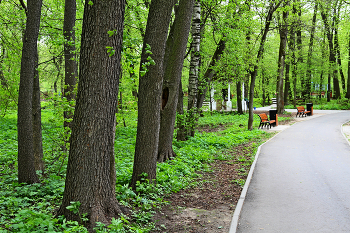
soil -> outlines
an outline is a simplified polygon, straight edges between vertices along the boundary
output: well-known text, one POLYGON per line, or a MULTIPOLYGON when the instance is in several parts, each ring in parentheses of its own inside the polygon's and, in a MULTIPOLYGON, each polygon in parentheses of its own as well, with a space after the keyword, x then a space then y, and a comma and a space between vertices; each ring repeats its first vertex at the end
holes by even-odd
MULTIPOLYGON (((188 188, 165 198, 169 203, 156 213, 153 219, 156 224, 156 229, 152 232, 183 233, 187 232, 200 233, 225 233, 229 232, 230 225, 235 208, 239 198, 251 165, 253 148, 250 143, 233 148, 226 156, 230 159, 224 161, 217 159, 211 164, 212 172, 206 173, 201 173, 202 177, 197 180, 196 185, 188 188)), ((203 127, 198 131, 212 132, 225 129, 225 125, 220 125, 214 129, 210 127, 203 127)), ((279 122, 279 124, 291 124, 295 122, 295 118, 284 122, 279 122)), ((292 115, 281 115, 287 117, 292 115)), ((253 112, 258 114, 258 111, 253 112)))

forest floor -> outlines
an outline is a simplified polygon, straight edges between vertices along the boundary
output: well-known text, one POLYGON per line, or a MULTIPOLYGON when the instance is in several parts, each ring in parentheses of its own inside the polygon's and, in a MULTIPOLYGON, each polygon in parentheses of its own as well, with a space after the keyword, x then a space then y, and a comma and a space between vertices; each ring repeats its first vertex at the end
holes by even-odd
MULTIPOLYGON (((207 173, 202 173, 194 185, 186 189, 172 194, 164 200, 169 202, 159 210, 153 218, 157 226, 155 232, 180 233, 190 232, 199 233, 228 233, 234 210, 239 198, 251 165, 248 161, 253 161, 255 156, 253 142, 233 148, 229 151, 231 159, 225 160, 216 159, 210 164, 212 171, 207 173)), ((223 126, 215 129, 209 128, 203 128, 198 131, 202 132, 210 132, 222 130, 223 126)), ((299 120, 292 117, 290 120, 278 123, 281 125, 286 124, 290 125, 299 120)), ((291 115, 281 115, 287 117, 291 117, 291 115)))

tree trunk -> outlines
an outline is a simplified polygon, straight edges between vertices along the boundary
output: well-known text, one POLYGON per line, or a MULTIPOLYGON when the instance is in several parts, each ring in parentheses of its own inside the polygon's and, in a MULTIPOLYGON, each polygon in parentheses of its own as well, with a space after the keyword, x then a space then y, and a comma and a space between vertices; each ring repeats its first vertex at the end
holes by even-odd
POLYGON ((241 81, 237 81, 236 83, 236 87, 237 101, 237 111, 239 114, 243 114, 242 99, 242 83, 241 81))
MULTIPOLYGON (((346 98, 350 99, 350 60, 349 58, 348 65, 348 72, 347 83, 347 87, 346 98)), ((349 45, 348 43, 349 56, 350 58, 350 32, 348 36, 349 37, 348 39, 349 41, 348 40, 349 45)))
MULTIPOLYGON (((329 56, 330 70, 334 72, 332 73, 333 79, 333 90, 334 88, 333 98, 337 99, 340 98, 340 90, 339 81, 337 77, 338 75, 338 71, 335 66, 336 66, 336 60, 335 51, 333 43, 333 36, 331 28, 326 14, 321 4, 321 15, 325 25, 326 32, 329 45, 329 56)), ((330 86, 330 81, 329 84, 330 86)))
POLYGON ((315 5, 313 18, 312 23, 310 38, 308 54, 307 62, 306 81, 306 92, 308 97, 310 97, 311 89, 311 80, 312 72, 311 72, 313 48, 314 42, 315 31, 316 21, 318 8, 318 4, 316 1, 315 5))
POLYGON ((119 75, 121 71, 121 52, 123 33, 125 0, 93 0, 91 4, 85 3, 83 21, 79 79, 78 91, 72 130, 71 141, 63 200, 57 215, 63 215, 69 220, 76 220, 81 221, 77 215, 65 208, 73 202, 81 202, 79 213, 88 213, 90 232, 97 222, 109 223, 110 219, 121 213, 115 194, 115 165, 114 146, 116 119, 116 112, 118 96, 119 75), (107 53, 106 45, 112 47, 115 53, 107 53), (114 30, 115 34, 111 36, 107 33, 114 30))
MULTIPOLYGON (((346 89, 345 76, 342 68, 342 64, 340 50, 338 35, 338 24, 337 22, 334 31, 334 42, 336 57, 337 62, 339 69, 339 73, 340 73, 342 88, 344 92, 346 89)), ((339 19, 336 19, 336 21, 339 21, 339 19)))
MULTIPOLYGON (((70 106, 73 108, 71 101, 75 99, 74 89, 76 85, 76 77, 78 76, 77 71, 76 57, 75 40, 75 31, 74 26, 75 28, 76 12, 76 0, 65 0, 65 6, 63 28, 63 33, 65 41, 64 44, 64 49, 65 71, 65 81, 63 95, 70 106)), ((64 110, 64 127, 71 127, 71 121, 73 117, 73 110, 64 110)))
POLYGON ((201 10, 200 1, 196 0, 195 3, 193 10, 192 28, 191 33, 192 33, 191 54, 190 68, 189 75, 188 98, 188 108, 186 109, 190 110, 193 108, 197 107, 198 89, 199 64, 200 58, 200 53, 201 31, 201 24, 200 26, 201 20, 201 10))
POLYGON ((23 42, 21 65, 20 79, 18 103, 18 159, 18 183, 27 183, 29 184, 39 182, 38 178, 35 171, 34 160, 33 122, 32 108, 33 90, 33 85, 35 65, 35 59, 37 52, 37 44, 40 22, 42 0, 28 0, 28 8, 26 28, 24 35, 23 42))
POLYGON ((149 54, 146 49, 149 44, 152 54, 150 55, 156 64, 147 67, 148 71, 139 80, 138 120, 138 122, 133 171, 131 183, 132 188, 136 190, 136 183, 141 180, 142 174, 147 173, 147 179, 153 182, 156 180, 156 167, 158 151, 160 124, 160 117, 161 99, 163 80, 163 62, 165 51, 165 47, 171 15, 175 0, 152 0, 149 11, 141 59, 140 77, 143 74, 142 65, 148 61, 149 54))
POLYGON ((280 32, 280 43, 279 52, 278 67, 277 88, 277 113, 279 114, 283 114, 284 110, 284 95, 283 91, 284 77, 285 59, 288 30, 287 25, 288 11, 284 10, 283 13, 283 25, 281 25, 280 32))
POLYGON ((205 99, 206 93, 207 92, 209 87, 207 84, 211 82, 213 78, 216 73, 215 69, 214 69, 216 64, 220 59, 226 47, 226 41, 223 37, 219 42, 209 65, 209 67, 206 71, 202 79, 202 81, 200 81, 200 90, 201 90, 198 94, 197 108, 201 108, 205 99))
POLYGON ((175 121, 179 90, 178 90, 181 78, 184 59, 190 29, 194 0, 180 0, 178 9, 176 12, 175 20, 173 26, 173 33, 169 34, 167 45, 170 49, 165 51, 169 51, 169 55, 164 56, 169 58, 166 60, 164 76, 162 100, 162 107, 161 112, 158 154, 157 162, 163 162, 170 159, 176 155, 172 147, 175 121))
POLYGON ((284 95, 284 104, 287 105, 289 104, 290 94, 291 96, 290 87, 290 64, 288 61, 285 65, 285 78, 284 95))
POLYGON ((263 54, 264 48, 265 43, 268 31, 269 31, 270 25, 274 11, 278 8, 281 3, 281 0, 275 7, 273 1, 271 1, 270 4, 266 18, 264 31, 263 32, 261 39, 257 56, 255 65, 254 66, 253 70, 251 73, 251 82, 249 92, 249 113, 248 126, 248 130, 252 130, 253 128, 253 119, 254 121, 253 110, 254 94, 255 82, 259 66, 260 61, 263 54))
POLYGON ((39 170, 44 171, 43 151, 42 140, 41 116, 41 111, 40 90, 39 76, 38 67, 38 54, 36 51, 35 64, 34 72, 33 89, 33 140, 34 156, 34 160, 35 170, 39 170))
POLYGON ((181 79, 179 85, 179 90, 177 108, 177 112, 179 116, 177 119, 177 133, 176 137, 177 141, 185 141, 187 136, 186 134, 184 118, 183 101, 183 97, 184 95, 183 92, 181 79))
POLYGON ((297 63, 297 72, 296 74, 300 77, 301 91, 301 96, 304 100, 306 99, 308 95, 306 89, 306 80, 303 73, 302 72, 301 65, 302 65, 304 61, 302 45, 302 23, 301 16, 302 18, 301 5, 300 0, 296 0, 296 1, 293 7, 293 11, 298 14, 298 19, 296 27, 296 43, 298 52, 297 63))

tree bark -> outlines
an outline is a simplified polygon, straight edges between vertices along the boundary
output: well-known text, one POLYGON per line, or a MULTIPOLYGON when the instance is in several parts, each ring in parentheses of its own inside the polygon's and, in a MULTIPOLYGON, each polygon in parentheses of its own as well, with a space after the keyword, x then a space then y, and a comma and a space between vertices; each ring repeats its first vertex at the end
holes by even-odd
POLYGON ((279 52, 278 67, 277 88, 277 113, 279 114, 283 114, 284 110, 284 95, 283 91, 284 77, 285 59, 288 30, 287 25, 288 11, 284 9, 283 14, 283 21, 280 30, 280 43, 279 52))
POLYGON ((334 30, 334 44, 335 48, 336 58, 341 79, 341 82, 343 91, 345 91, 346 88, 345 77, 342 67, 342 63, 341 58, 339 42, 338 35, 339 14, 336 19, 336 22, 334 30))
POLYGON ((88 213, 90 232, 97 222, 109 223, 110 219, 121 213, 115 194, 115 173, 113 174, 115 167, 114 145, 118 94, 119 76, 121 69, 121 53, 123 34, 125 0, 92 0, 85 3, 82 32, 79 80, 77 98, 73 123, 65 187, 62 204, 57 215, 63 215, 69 220, 80 220, 78 216, 65 208, 73 202, 81 202, 79 213, 88 213), (106 45, 112 47, 115 53, 107 53, 106 45), (111 36, 107 33, 114 30, 115 34, 111 36))
POLYGON ((191 53, 190 68, 189 75, 188 98, 188 108, 186 109, 190 110, 193 108, 197 107, 198 89, 199 68, 200 54, 201 31, 201 10, 200 1, 196 0, 195 3, 193 10, 192 28, 191 32, 192 34, 191 53))
MULTIPOLYGON (((71 101, 75 99, 74 89, 76 85, 76 77, 78 76, 77 71, 76 57, 75 38, 75 31, 74 26, 75 28, 76 12, 76 0, 65 0, 65 6, 63 28, 63 33, 65 41, 64 44, 64 49, 65 71, 65 80, 63 96, 65 97, 67 102, 69 106, 73 108, 71 101)), ((64 127, 71 127, 71 121, 73 117, 73 110, 64 110, 64 127)))
MULTIPOLYGON (((333 84, 334 93, 333 94, 333 98, 337 99, 340 98, 340 92, 339 81, 337 77, 338 75, 338 71, 335 66, 336 66, 336 59, 334 46, 333 41, 333 36, 331 28, 326 14, 321 4, 321 15, 325 25, 326 32, 329 45, 329 56, 330 70, 332 70, 333 84)), ((330 92, 330 89, 328 89, 328 92, 330 92)), ((330 95, 330 93, 327 94, 330 95)), ((330 81, 329 84, 330 86, 330 81)))
POLYGON ((311 89, 311 81, 312 71, 311 73, 312 59, 313 50, 315 31, 317 14, 318 10, 318 4, 316 1, 314 9, 314 13, 312 21, 312 25, 311 29, 309 46, 307 62, 306 81, 305 83, 306 87, 306 92, 308 97, 310 97, 311 89))
POLYGON ((41 116, 41 111, 40 90, 39 76, 38 67, 38 52, 36 52, 35 61, 34 75, 33 86, 33 138, 34 158, 34 162, 35 170, 37 171, 39 170, 44 171, 43 151, 42 140, 41 116))
POLYGON ((177 132, 176 137, 177 141, 184 141, 186 140, 186 136, 185 123, 183 122, 184 116, 183 104, 183 100, 184 92, 183 94, 182 83, 180 79, 179 87, 178 91, 179 89, 177 108, 177 113, 178 113, 180 117, 177 120, 177 132))
POLYGON ((237 101, 237 111, 239 114, 243 114, 242 101, 242 83, 241 81, 237 81, 236 84, 237 101))
POLYGON ((163 80, 163 62, 165 51, 165 47, 171 15, 172 9, 176 1, 174 0, 152 0, 149 11, 141 59, 140 75, 142 71, 142 64, 146 63, 149 56, 145 48, 149 45, 152 53, 150 56, 156 64, 148 66, 148 70, 143 76, 139 78, 138 122, 133 171, 131 183, 131 188, 136 189, 136 183, 141 180, 142 174, 146 173, 148 181, 155 182, 156 178, 156 166, 158 151, 160 120, 160 114, 163 80))
POLYGON ((34 160, 33 122, 32 108, 33 90, 33 86, 35 63, 35 58, 37 51, 37 42, 39 31, 42 1, 43 0, 28 0, 28 8, 26 28, 24 35, 23 42, 21 65, 20 79, 18 103, 18 117, 17 121, 18 127, 18 183, 27 183, 29 184, 39 182, 38 178, 35 171, 34 160))
MULTIPOLYGON (((349 58, 348 64, 348 72, 347 83, 347 87, 346 98, 350 99, 350 60, 349 58)), ((348 44, 349 56, 350 58, 350 34, 349 32, 348 39, 348 44)))
POLYGON ((169 51, 169 55, 164 56, 169 58, 166 60, 164 76, 162 102, 160 125, 158 155, 157 162, 163 162, 170 159, 176 155, 172 147, 173 138, 175 121, 179 90, 178 91, 181 78, 184 59, 190 29, 194 0, 180 0, 173 25, 174 31, 168 36, 167 47, 170 47, 169 51))
POLYGON ((270 4, 266 18, 265 25, 265 26, 262 37, 261 38, 258 52, 255 65, 254 66, 253 70, 251 73, 251 82, 249 92, 249 113, 248 126, 248 130, 252 130, 253 128, 253 122, 254 118, 253 111, 254 94, 255 82, 259 66, 260 61, 264 51, 264 47, 268 31, 269 31, 270 25, 272 18, 273 14, 282 2, 278 2, 274 7, 274 1, 270 1, 270 4))

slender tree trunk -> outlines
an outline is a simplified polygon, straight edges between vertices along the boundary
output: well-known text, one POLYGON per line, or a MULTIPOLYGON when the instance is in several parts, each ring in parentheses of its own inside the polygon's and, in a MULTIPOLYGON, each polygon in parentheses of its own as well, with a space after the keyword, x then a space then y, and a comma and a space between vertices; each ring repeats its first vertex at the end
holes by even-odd
POLYGON ((306 80, 305 85, 306 83, 306 92, 308 95, 306 96, 310 97, 311 89, 311 80, 312 72, 311 72, 313 49, 314 40, 315 32, 316 22, 318 7, 318 3, 316 2, 315 4, 311 30, 309 46, 307 62, 306 80))
POLYGON ((161 113, 158 154, 157 162, 163 162, 170 159, 176 155, 172 147, 173 138, 175 121, 179 90, 178 90, 181 78, 184 59, 190 29, 194 0, 180 0, 178 8, 173 26, 173 31, 169 35, 167 45, 170 49, 165 51, 169 51, 169 55, 164 56, 168 57, 164 65, 165 69, 164 76, 161 113))
POLYGON ((220 59, 226 47, 226 43, 225 39, 221 39, 216 49, 209 65, 209 67, 206 71, 200 83, 200 90, 202 90, 198 93, 198 97, 197 108, 201 108, 205 99, 205 97, 209 87, 208 85, 212 80, 216 73, 215 69, 214 68, 216 64, 220 59))
POLYGON ((195 3, 193 10, 192 28, 191 31, 192 35, 191 52, 191 56, 189 76, 188 97, 188 108, 186 109, 190 110, 193 108, 197 107, 198 84, 199 72, 200 51, 201 33, 201 24, 200 26, 201 20, 201 8, 200 1, 196 0, 195 3))
POLYGON ((290 89, 290 62, 287 62, 285 65, 285 78, 284 95, 284 104, 287 105, 289 104, 290 94, 291 94, 290 89))
MULTIPOLYGON (((344 92, 346 89, 345 76, 342 68, 342 64, 340 50, 338 35, 338 24, 337 22, 334 31, 334 42, 336 57, 337 62, 339 69, 339 73, 340 73, 342 88, 344 92)), ((337 21, 340 19, 336 19, 337 21)))
POLYGON ((35 170, 39 170, 44 171, 43 151, 42 140, 41 116, 41 111, 40 90, 39 76, 38 67, 38 53, 36 53, 35 62, 34 76, 33 85, 33 130, 34 160, 35 170))
MULTIPOLYGON (((339 81, 337 77, 338 75, 338 71, 335 66, 336 66, 336 60, 335 51, 333 43, 333 33, 332 35, 330 24, 329 24, 327 16, 323 8, 321 11, 321 15, 325 25, 326 32, 329 45, 329 57, 330 69, 332 73, 333 79, 333 87, 334 89, 333 98, 337 99, 340 98, 340 92, 339 81)), ((329 84, 330 86, 330 81, 329 84)), ((330 101, 330 96, 329 99, 330 101)))
POLYGON ((283 11, 283 25, 281 25, 280 32, 280 45, 279 52, 278 67, 277 88, 277 113, 279 114, 283 114, 284 110, 284 95, 283 91, 284 77, 285 60, 286 50, 287 40, 288 30, 287 25, 288 11, 284 10, 286 11, 283 11))
POLYGON ((35 69, 35 59, 37 52, 37 42, 39 30, 42 1, 40 0, 28 0, 28 8, 26 28, 24 35, 22 52, 21 67, 19 91, 18 104, 18 117, 17 121, 18 127, 18 183, 27 183, 29 184, 39 182, 38 178, 35 171, 34 160, 33 122, 32 108, 34 71, 35 69))
MULTIPOLYGON (((75 28, 76 12, 76 0, 65 0, 65 6, 63 28, 63 33, 65 41, 64 46, 65 73, 65 80, 63 95, 66 99, 66 100, 72 108, 73 106, 70 102, 75 99, 74 89, 76 85, 76 77, 78 76, 77 71, 75 41, 75 31, 74 26, 75 28)), ((64 110, 64 127, 71 127, 71 121, 73 117, 73 110, 64 110)))
POLYGON ((179 115, 179 117, 177 119, 177 133, 176 137, 177 141, 185 141, 187 136, 186 134, 184 118, 183 99, 184 93, 183 95, 182 83, 180 78, 179 89, 178 99, 177 108, 177 112, 179 115))
MULTIPOLYGON (((171 15, 175 0, 152 0, 149 11, 140 65, 146 63, 149 56, 154 60, 155 64, 148 66, 148 71, 139 80, 138 120, 137 133, 133 171, 131 183, 132 188, 136 190, 136 183, 141 180, 142 174, 147 173, 147 179, 154 183, 156 179, 156 169, 158 150, 160 123, 160 114, 163 79, 163 63, 165 51, 165 47, 171 15), (149 45, 152 53, 150 56, 146 50, 147 45, 149 45)), ((142 75, 142 66, 140 69, 142 75)))
POLYGON ((237 100, 237 111, 239 114, 243 114, 242 99, 242 83, 241 81, 237 81, 236 84, 237 100))
POLYGON ((81 202, 79 213, 88 213, 90 232, 97 222, 109 223, 110 219, 121 213, 115 194, 115 165, 114 148, 117 100, 118 95, 119 75, 121 71, 121 51, 123 35, 125 0, 92 0, 92 4, 85 3, 82 32, 79 80, 78 91, 72 130, 71 140, 63 200, 57 215, 63 215, 69 220, 76 220, 81 221, 78 216, 66 208, 73 202, 81 202), (115 50, 114 55, 107 52, 106 46, 110 46, 115 50), (114 35, 110 36, 107 32, 115 30, 114 35))
POLYGON ((293 7, 293 11, 298 14, 298 18, 295 31, 296 33, 296 45, 298 53, 297 60, 297 70, 296 74, 300 77, 301 92, 301 96, 304 100, 307 98, 306 83, 306 79, 303 73, 302 72, 301 66, 304 62, 304 56, 302 48, 302 22, 301 18, 302 16, 301 5, 300 0, 296 0, 294 5, 293 7))
POLYGON ((266 18, 265 25, 265 26, 262 37, 261 38, 258 52, 255 65, 254 66, 253 70, 251 73, 251 82, 249 92, 249 113, 248 126, 248 130, 252 130, 253 128, 253 119, 254 121, 253 110, 254 94, 255 82, 259 66, 260 61, 264 51, 264 47, 268 31, 269 31, 270 26, 273 14, 277 8, 278 8, 281 3, 281 2, 277 3, 275 7, 273 1, 271 1, 270 4, 266 18))
MULTIPOLYGON (((350 99, 350 60, 349 58, 348 65, 348 72, 347 83, 347 87, 346 98, 350 99)), ((348 38, 349 42, 348 40, 349 45, 348 43, 349 56, 350 58, 350 34, 349 32, 348 38)))

